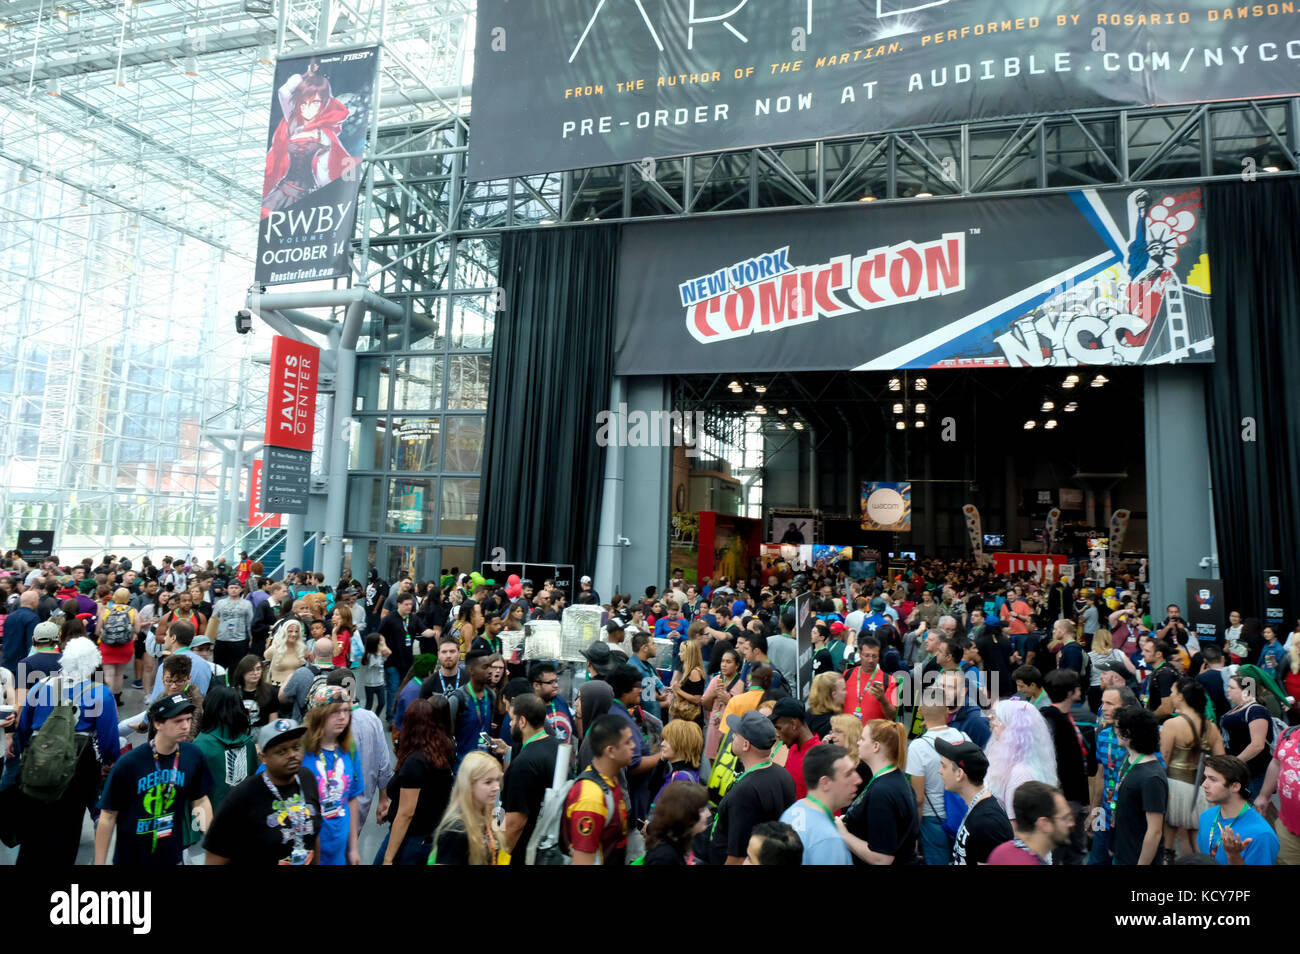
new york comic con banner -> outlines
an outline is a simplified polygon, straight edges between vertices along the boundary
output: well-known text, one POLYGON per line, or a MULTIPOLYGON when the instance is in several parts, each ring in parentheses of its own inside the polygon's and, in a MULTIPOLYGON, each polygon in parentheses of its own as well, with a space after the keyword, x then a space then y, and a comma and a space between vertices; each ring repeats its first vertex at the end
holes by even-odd
POLYGON ((624 228, 616 325, 616 374, 643 374, 783 370, 875 370, 913 368, 1143 365, 1214 360, 1201 190, 1194 187, 1178 189, 1083 190, 1039 196, 921 202, 898 206, 867 206, 635 224, 624 228))
POLYGON ((285 59, 277 62, 266 155, 255 280, 266 285, 327 279, 350 274, 350 242, 355 222, 357 198, 377 76, 378 48, 367 48, 285 59))
POLYGON ((477 180, 927 125, 1097 107, 1152 105, 1294 94, 1300 87, 1300 1, 1229 4, 1224 0, 1071 2, 1064 0, 488 0, 479 0, 469 172, 477 180))

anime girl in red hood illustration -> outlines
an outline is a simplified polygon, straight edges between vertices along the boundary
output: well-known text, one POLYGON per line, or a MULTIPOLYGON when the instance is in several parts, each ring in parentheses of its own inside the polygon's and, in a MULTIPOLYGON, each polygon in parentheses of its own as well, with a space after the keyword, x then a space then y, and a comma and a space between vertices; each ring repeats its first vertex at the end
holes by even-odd
POLYGON ((328 77, 319 72, 319 62, 312 59, 305 73, 291 75, 278 92, 283 117, 276 129, 266 159, 261 217, 293 205, 315 190, 335 180, 358 165, 358 160, 346 151, 339 140, 342 125, 349 115, 348 107, 333 97, 328 77))

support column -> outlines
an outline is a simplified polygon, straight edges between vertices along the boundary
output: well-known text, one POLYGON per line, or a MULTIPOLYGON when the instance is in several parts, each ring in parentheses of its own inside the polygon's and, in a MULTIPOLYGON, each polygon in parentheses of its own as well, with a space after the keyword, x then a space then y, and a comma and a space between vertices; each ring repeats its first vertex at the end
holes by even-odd
POLYGON ((1204 388, 1201 369, 1194 366, 1147 367, 1144 376, 1144 401, 1150 584, 1152 617, 1161 618, 1166 604, 1185 602, 1186 579, 1215 577, 1217 554, 1213 531, 1204 388), (1199 566, 1201 559, 1210 558, 1211 566, 1199 566))
MULTIPOLYGON (((226 544, 226 513, 224 507, 224 498, 219 497, 216 516, 213 545, 213 558, 220 556, 226 544)), ((231 467, 232 452, 223 446, 222 452, 221 475, 218 484, 219 492, 224 493, 228 485, 228 480, 231 467)), ((107 520, 112 518, 109 513, 106 520, 106 532, 107 530, 107 520)))
POLYGON ((328 585, 333 585, 342 575, 343 541, 346 513, 347 475, 349 450, 346 429, 341 422, 351 419, 356 383, 356 346, 367 305, 359 299, 348 306, 338 342, 335 381, 335 395, 331 406, 330 425, 325 442, 325 453, 328 461, 327 474, 328 485, 320 568, 328 585))
MULTIPOLYGON (((594 580, 597 593, 614 594, 622 581, 622 557, 624 548, 618 541, 623 536, 621 519, 623 504, 624 483, 623 462, 624 449, 619 441, 615 440, 607 448, 601 500, 601 509, 594 580)), ((621 420, 624 410, 625 380, 620 376, 613 376, 608 407, 612 415, 610 433, 617 435, 625 432, 625 422, 621 420)))
MULTIPOLYGON (((620 457, 622 468, 621 532, 630 542, 621 555, 621 576, 614 578, 614 586, 635 594, 649 584, 663 585, 668 568, 672 448, 668 447, 626 447, 620 457)), ((629 414, 639 410, 648 414, 667 411, 670 402, 665 380, 661 377, 637 376, 624 379, 625 400, 629 414)))
POLYGON ((293 569, 302 567, 302 556, 305 539, 304 526, 304 519, 303 515, 286 515, 285 524, 286 531, 284 557, 284 570, 286 574, 293 569))

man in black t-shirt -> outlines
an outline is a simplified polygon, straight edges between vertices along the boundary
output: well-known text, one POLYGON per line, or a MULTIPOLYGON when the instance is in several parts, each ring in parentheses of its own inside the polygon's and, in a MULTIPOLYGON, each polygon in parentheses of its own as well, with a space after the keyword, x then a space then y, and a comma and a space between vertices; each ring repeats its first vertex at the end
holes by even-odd
POLYGON ((317 780, 311 770, 302 765, 304 727, 289 719, 277 719, 260 728, 258 737, 265 772, 246 778, 229 792, 220 807, 204 842, 207 865, 248 864, 304 865, 317 863, 316 841, 322 824, 317 780))
POLYGON ((198 827, 205 830, 212 810, 207 796, 213 782, 200 748, 184 740, 189 735, 194 705, 185 694, 163 695, 147 711, 157 733, 148 745, 137 747, 117 761, 105 784, 95 839, 95 865, 107 865, 109 843, 116 832, 114 866, 172 866, 181 864, 185 825, 189 825, 191 809, 198 827))
POLYGON ((752 830, 759 823, 779 820, 781 815, 797 799, 794 781, 790 773, 773 765, 770 756, 778 737, 770 720, 755 710, 741 716, 728 716, 727 727, 732 731, 732 748, 744 768, 744 772, 730 788, 720 803, 710 838, 710 859, 713 864, 739 865, 744 863, 752 830))
POLYGON ((1082 865, 1087 847, 1085 823, 1090 797, 1087 747, 1070 713, 1072 706, 1082 698, 1078 674, 1071 669, 1057 669, 1045 676, 1045 689, 1050 703, 1039 710, 1052 732, 1060 788, 1075 815, 1075 821, 1070 840, 1053 853, 1054 865, 1082 865))
POLYGON ((366 633, 372 632, 378 629, 381 615, 381 611, 389 594, 389 584, 379 576, 377 569, 371 567, 365 593, 366 633))
POLYGON ((1141 688, 1140 697, 1146 706, 1160 719, 1173 713, 1173 703, 1171 692, 1180 675, 1172 663, 1177 651, 1168 641, 1145 637, 1141 642, 1143 661, 1151 670, 1144 680, 1141 688))
POLYGON ((989 855, 998 845, 1013 839, 1014 835, 1005 809, 984 785, 989 763, 982 750, 973 742, 952 743, 938 738, 934 744, 941 759, 939 770, 945 789, 959 795, 967 804, 967 811, 954 840, 951 864, 957 866, 985 864, 989 855))
POLYGON ((502 806, 505 812, 504 848, 511 853, 511 865, 525 866, 528 843, 532 836, 547 788, 552 784, 560 742, 546 730, 547 705, 535 694, 530 692, 517 695, 510 703, 510 725, 513 736, 523 747, 511 761, 504 777, 502 793, 502 806))
POLYGON ((1128 751, 1128 757, 1120 771, 1120 778, 1113 805, 1113 864, 1118 865, 1150 865, 1157 862, 1163 835, 1164 818, 1168 803, 1167 779, 1164 767, 1156 758, 1160 738, 1157 717, 1150 710, 1130 706, 1117 714, 1116 732, 1118 740, 1128 751))

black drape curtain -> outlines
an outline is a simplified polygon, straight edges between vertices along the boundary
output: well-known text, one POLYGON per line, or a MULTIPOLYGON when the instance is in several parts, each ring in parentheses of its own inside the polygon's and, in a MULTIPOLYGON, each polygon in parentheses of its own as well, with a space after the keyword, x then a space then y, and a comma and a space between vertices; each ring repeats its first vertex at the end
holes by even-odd
POLYGON ((477 549, 480 561, 491 561, 496 548, 503 548, 505 561, 572 563, 578 576, 594 572, 605 452, 596 442, 597 414, 608 406, 612 377, 617 268, 622 228, 610 225, 507 232, 502 238, 501 275, 505 309, 496 322, 488 405, 477 549))
MULTIPOLYGON (((1246 615, 1263 618, 1263 570, 1281 570, 1285 595, 1300 588, 1300 227, 1300 180, 1290 179, 1209 185, 1206 189, 1207 249, 1211 273, 1211 305, 1215 334, 1215 364, 1206 368, 1209 451, 1220 570, 1230 608, 1241 608, 1246 615)), ((1290 599, 1292 617, 1300 608, 1300 602, 1290 599)))

